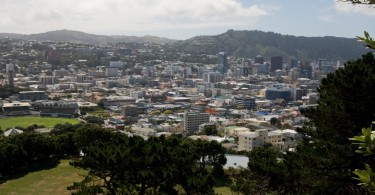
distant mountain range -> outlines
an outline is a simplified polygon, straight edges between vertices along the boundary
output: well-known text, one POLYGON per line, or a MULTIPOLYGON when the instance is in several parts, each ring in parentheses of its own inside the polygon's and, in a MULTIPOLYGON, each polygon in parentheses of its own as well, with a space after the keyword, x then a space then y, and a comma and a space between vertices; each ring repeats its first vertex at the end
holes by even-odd
POLYGON ((238 57, 253 58, 257 55, 261 55, 267 59, 273 56, 282 56, 286 59, 293 57, 300 60, 316 60, 320 58, 325 58, 329 60, 341 60, 345 61, 350 59, 354 59, 369 51, 365 49, 362 43, 358 42, 355 38, 343 38, 330 36, 320 37, 309 37, 286 35, 271 32, 255 31, 241 31, 229 30, 222 34, 211 36, 198 36, 185 40, 175 40, 153 36, 145 36, 141 37, 133 36, 117 36, 95 35, 77 31, 65 30, 58 30, 44 33, 27 35, 8 33, 0 33, 0 36, 4 36, 28 40, 53 41, 82 43, 97 44, 103 44, 123 42, 148 43, 170 43, 173 49, 177 52, 183 52, 199 54, 210 54, 214 55, 220 52, 226 52, 230 55, 238 57))
POLYGON ((170 43, 175 41, 175 40, 164 38, 153 36, 148 36, 150 35, 140 37, 134 36, 127 36, 117 35, 111 36, 90 34, 78 31, 66 30, 57 30, 55 31, 51 31, 43 33, 26 35, 21 34, 7 33, 0 33, 0 37, 6 37, 22 39, 27 40, 50 41, 69 42, 76 43, 99 44, 117 43, 122 42, 151 43, 149 42, 156 43, 170 43))

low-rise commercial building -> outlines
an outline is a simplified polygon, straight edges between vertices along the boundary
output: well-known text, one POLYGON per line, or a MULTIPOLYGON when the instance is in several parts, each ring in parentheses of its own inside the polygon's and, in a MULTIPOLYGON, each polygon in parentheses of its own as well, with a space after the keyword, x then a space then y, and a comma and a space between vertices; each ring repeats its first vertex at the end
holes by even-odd
POLYGON ((136 102, 136 98, 132 97, 124 96, 110 96, 108 97, 102 98, 101 100, 103 103, 105 107, 116 106, 118 107, 128 105, 137 103, 136 102))
POLYGON ((19 91, 18 97, 20 101, 31 101, 44 100, 48 100, 48 96, 46 92, 42 91, 21 91, 20 93, 19 91))
POLYGON ((42 102, 40 108, 40 115, 42 116, 59 117, 63 117, 72 118, 77 116, 79 111, 79 107, 77 103, 76 102, 60 101, 49 101, 45 102, 42 102))
POLYGON ((292 148, 295 148, 297 144, 296 140, 297 141, 299 137, 297 132, 293 130, 279 130, 268 132, 268 130, 266 129, 260 129, 253 132, 248 132, 242 133, 238 135, 238 149, 240 150, 251 151, 256 148, 262 146, 266 143, 270 143, 271 144, 275 147, 283 151, 286 151, 292 148))
POLYGON ((2 107, 3 114, 7 116, 14 116, 29 115, 31 114, 30 109, 31 105, 29 103, 25 102, 14 102, 10 103, 4 103, 2 107))

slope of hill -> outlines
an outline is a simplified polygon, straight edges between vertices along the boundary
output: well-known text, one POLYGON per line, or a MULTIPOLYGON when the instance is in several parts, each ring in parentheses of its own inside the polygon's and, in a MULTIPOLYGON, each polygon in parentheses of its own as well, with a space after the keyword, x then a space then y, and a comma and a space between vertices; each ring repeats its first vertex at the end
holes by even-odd
POLYGON ((67 42, 78 42, 82 43, 99 44, 103 43, 108 41, 109 37, 107 36, 96 35, 84 33, 83 32, 67 30, 58 30, 54 31, 51 31, 43 33, 26 35, 22 39, 35 40, 46 41, 46 40, 50 41, 67 42))
POLYGON ((6 37, 14 39, 18 39, 24 36, 25 35, 14 33, 0 33, 0 37, 6 37))
POLYGON ((170 43, 175 41, 175 40, 164 38, 153 36, 145 36, 141 37, 133 36, 112 36, 98 35, 90 34, 78 31, 66 30, 58 30, 54 31, 51 31, 43 33, 26 35, 7 33, 0 33, 0 37, 21 38, 19 39, 30 40, 49 41, 70 42, 77 43, 100 44, 116 43, 123 42, 152 43, 170 43))
POLYGON ((222 51, 227 52, 231 55, 241 57, 253 58, 257 55, 261 55, 267 58, 278 55, 285 57, 285 58, 294 57, 298 59, 309 60, 315 60, 320 58, 324 58, 334 60, 347 60, 356 58, 367 52, 364 46, 355 39, 334 37, 329 36, 323 37, 300 37, 288 35, 283 35, 271 32, 253 31, 238 31, 230 30, 222 34, 214 36, 199 36, 183 41, 178 41, 178 50, 182 51, 215 54, 222 51))

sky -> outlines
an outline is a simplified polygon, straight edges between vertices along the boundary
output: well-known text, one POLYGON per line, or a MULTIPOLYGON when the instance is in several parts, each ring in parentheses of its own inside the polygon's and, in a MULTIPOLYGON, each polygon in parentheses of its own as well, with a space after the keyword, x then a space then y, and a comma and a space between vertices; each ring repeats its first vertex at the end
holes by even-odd
POLYGON ((258 30, 298 36, 331 36, 355 38, 357 36, 362 36, 365 30, 375 35, 375 7, 354 5, 337 0, 0 0, 0 32, 9 33, 31 34, 64 29, 80 31, 92 34, 107 35, 133 35, 138 36, 151 35, 181 40, 200 35, 215 35, 223 33, 229 29, 240 30, 258 30))

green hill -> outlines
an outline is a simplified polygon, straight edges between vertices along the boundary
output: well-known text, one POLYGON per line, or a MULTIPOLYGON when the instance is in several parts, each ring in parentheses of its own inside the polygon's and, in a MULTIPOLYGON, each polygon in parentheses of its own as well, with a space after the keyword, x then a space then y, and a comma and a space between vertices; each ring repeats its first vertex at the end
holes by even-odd
POLYGON ((322 37, 308 37, 285 35, 271 32, 253 31, 242 31, 228 30, 227 32, 214 36, 198 36, 184 41, 180 41, 176 43, 177 50, 182 51, 198 53, 212 54, 214 55, 222 51, 226 52, 230 55, 238 57, 254 58, 257 54, 269 59, 272 56, 280 55, 287 59, 290 57, 303 60, 315 60, 320 58, 324 58, 334 60, 347 60, 356 58, 367 52, 364 46, 354 38, 344 38, 328 36, 322 37))

